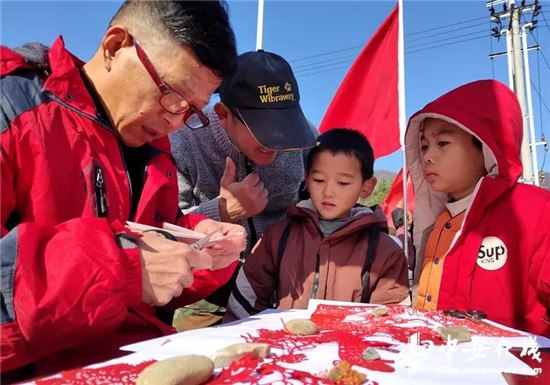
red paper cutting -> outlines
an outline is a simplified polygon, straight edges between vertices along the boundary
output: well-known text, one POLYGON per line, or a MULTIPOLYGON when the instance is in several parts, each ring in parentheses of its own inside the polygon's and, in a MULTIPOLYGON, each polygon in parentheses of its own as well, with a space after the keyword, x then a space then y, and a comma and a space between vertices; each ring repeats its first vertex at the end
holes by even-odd
POLYGON ((122 363, 96 368, 83 368, 66 371, 61 372, 61 377, 55 377, 36 381, 36 385, 134 385, 140 372, 157 361, 151 360, 145 361, 135 365, 122 363))

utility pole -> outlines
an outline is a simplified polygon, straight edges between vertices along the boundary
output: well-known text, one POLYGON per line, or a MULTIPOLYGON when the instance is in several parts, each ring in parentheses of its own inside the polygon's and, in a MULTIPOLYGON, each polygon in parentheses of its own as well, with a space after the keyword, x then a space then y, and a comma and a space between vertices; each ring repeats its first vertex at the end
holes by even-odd
MULTIPOLYGON (((508 67, 510 88, 516 93, 522 111, 523 123, 523 138, 521 148, 521 159, 523 167, 523 183, 539 185, 537 153, 537 145, 545 143, 544 139, 541 143, 537 143, 534 132, 531 93, 530 77, 525 77, 524 66, 529 74, 527 51, 532 48, 536 49, 540 47, 527 47, 526 28, 533 29, 536 24, 535 18, 538 14, 540 7, 538 0, 534 0, 534 4, 527 5, 525 0, 517 6, 515 0, 490 0, 486 2, 491 15, 491 21, 498 25, 493 30, 493 36, 498 38, 505 34, 507 45, 508 67), (521 26, 521 16, 529 11, 533 11, 531 21, 521 26), (507 17, 509 21, 507 30, 502 28, 502 22, 507 17), (502 3, 502 12, 496 12, 494 7, 502 3), (522 58, 522 46, 520 37, 523 41, 523 61, 522 58), (526 92, 529 105, 526 104, 526 92)), ((501 54, 491 55, 490 59, 501 54)))
POLYGON ((264 10, 264 0, 258 0, 258 7, 257 28, 256 50, 259 50, 263 48, 263 32, 264 10))
POLYGON ((524 75, 522 60, 520 37, 520 21, 521 9, 515 6, 515 0, 508 0, 509 8, 511 15, 512 48, 513 60, 513 68, 514 80, 513 89, 517 96, 522 111, 523 123, 523 136, 521 148, 521 159, 523 167, 523 175, 524 183, 534 184, 533 175, 531 153, 529 146, 529 141, 528 128, 526 116, 527 111, 525 98, 524 75))

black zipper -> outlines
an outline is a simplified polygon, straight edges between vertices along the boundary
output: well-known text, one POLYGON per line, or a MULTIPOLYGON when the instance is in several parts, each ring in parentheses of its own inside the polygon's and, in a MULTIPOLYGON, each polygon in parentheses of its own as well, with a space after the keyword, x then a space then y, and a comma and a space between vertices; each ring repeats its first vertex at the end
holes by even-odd
POLYGON ((97 217, 107 217, 107 208, 105 190, 104 185, 104 181, 103 170, 99 167, 94 168, 94 186, 96 202, 97 217))
MULTIPOLYGON (((133 197, 132 186, 128 170, 121 146, 118 139, 115 134, 109 126, 105 125, 102 121, 83 112, 73 107, 65 102, 54 94, 49 91, 45 90, 44 93, 53 100, 57 102, 72 111, 80 115, 89 119, 107 129, 111 134, 115 136, 125 171, 128 182, 129 190, 129 207, 128 218, 132 220, 131 215, 133 204, 133 197)), ((97 194, 96 199, 97 201, 97 194)), ((99 212, 99 205, 98 210, 99 212)), ((95 185, 95 179, 94 182, 95 185)))
POLYGON ((317 294, 319 284, 320 266, 320 251, 318 251, 316 257, 316 265, 313 283, 311 297, 310 295, 310 299, 315 299, 317 294))
MULTIPOLYGON (((316 298, 319 284, 320 274, 320 249, 319 249, 316 255, 316 264, 313 283, 312 288, 312 292, 310 298, 310 299, 314 299, 316 298)), ((317 229, 321 238, 321 243, 325 238, 322 231, 316 226, 317 229)))

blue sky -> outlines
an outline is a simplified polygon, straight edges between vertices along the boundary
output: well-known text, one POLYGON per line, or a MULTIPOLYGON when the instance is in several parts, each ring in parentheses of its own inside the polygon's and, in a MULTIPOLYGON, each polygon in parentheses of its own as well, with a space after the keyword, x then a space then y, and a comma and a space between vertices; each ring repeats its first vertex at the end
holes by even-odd
MULTIPOLYGON (((318 125, 335 92, 354 59, 395 5, 395 0, 317 1, 265 1, 263 49, 283 55, 292 65, 300 87, 302 108, 309 119, 318 125)), ((506 48, 504 40, 490 37, 491 24, 485 0, 441 1, 405 0, 404 9, 406 110, 407 117, 441 94, 464 83, 483 78, 494 78, 508 83, 507 61, 505 55, 490 61, 488 55, 492 52, 503 52, 506 48)), ((0 43, 13 47, 34 40, 50 45, 59 34, 63 35, 68 48, 83 60, 88 60, 96 49, 111 17, 122 2, 118 1, 1 1, 0 43)), ((550 137, 550 24, 550 0, 541 0, 542 12, 538 17, 539 25, 528 38, 530 45, 540 44, 541 52, 530 51, 529 55, 532 83, 533 104, 537 139, 541 137, 541 120, 546 137, 550 137), (542 103, 537 94, 542 94, 542 103)), ((239 53, 254 50, 256 45, 257 2, 229 0, 230 17, 237 39, 239 53)), ((401 153, 397 152, 376 161, 375 168, 396 171, 401 167, 401 153)), ((543 150, 539 148, 539 167, 543 161, 543 150)), ((550 154, 543 169, 550 170, 550 154)))

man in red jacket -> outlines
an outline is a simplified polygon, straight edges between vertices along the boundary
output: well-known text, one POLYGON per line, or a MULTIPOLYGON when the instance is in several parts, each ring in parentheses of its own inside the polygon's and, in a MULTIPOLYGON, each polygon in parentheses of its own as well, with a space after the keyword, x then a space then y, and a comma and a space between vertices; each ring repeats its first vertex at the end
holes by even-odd
POLYGON ((518 183, 523 168, 519 156, 523 132, 522 113, 515 94, 505 85, 493 80, 482 80, 463 85, 433 101, 411 117, 405 139, 408 164, 415 190, 414 239, 418 258, 414 277, 417 288, 416 307, 432 309, 471 309, 486 312, 489 318, 514 325, 514 319, 522 319, 523 325, 533 332, 541 334, 547 332, 539 318, 546 316, 550 302, 550 192, 534 186, 518 183))
POLYGON ((93 58, 84 64, 66 50, 60 36, 50 49, 35 43, 13 51, 2 46, 0 68, 2 78, 0 119, 1 201, 1 367, 3 381, 15 380, 108 359, 121 354, 121 345, 174 332, 169 323, 171 309, 204 297, 228 280, 245 245, 241 226, 216 222, 197 215, 183 216, 178 208, 177 174, 166 135, 184 124, 194 129, 209 124, 201 111, 223 78, 233 72, 236 59, 235 41, 224 6, 219 1, 130 1, 124 3, 112 20, 93 58), (122 225, 128 220, 156 226, 168 221, 206 234, 219 228, 219 236, 242 232, 202 251, 168 239, 162 233, 148 232, 141 236, 128 232, 122 225))

